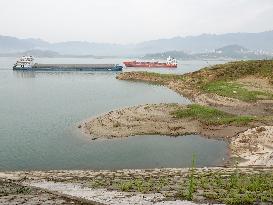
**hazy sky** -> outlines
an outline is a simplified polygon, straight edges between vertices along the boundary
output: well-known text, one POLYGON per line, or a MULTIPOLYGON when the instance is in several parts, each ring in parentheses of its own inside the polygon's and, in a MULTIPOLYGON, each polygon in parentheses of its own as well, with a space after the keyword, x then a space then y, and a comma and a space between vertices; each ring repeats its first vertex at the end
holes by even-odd
POLYGON ((205 33, 249 32, 256 32, 268 30, 273 30, 273 0, 0 0, 0 35, 9 35, 24 38, 34 37, 39 38, 53 42, 59 41, 76 40, 98 42, 127 43, 133 43, 148 40, 162 38, 170 38, 176 36, 195 35, 205 33))

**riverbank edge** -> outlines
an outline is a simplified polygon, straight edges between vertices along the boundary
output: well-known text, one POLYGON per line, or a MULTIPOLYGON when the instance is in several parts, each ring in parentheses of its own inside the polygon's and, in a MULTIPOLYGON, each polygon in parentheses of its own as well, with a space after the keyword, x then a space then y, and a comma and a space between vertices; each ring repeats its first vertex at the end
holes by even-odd
POLYGON ((273 155, 273 149, 270 147, 273 141, 273 137, 270 137, 273 130, 273 126, 245 125, 205 125, 196 119, 184 118, 180 119, 175 117, 171 114, 174 110, 181 109, 187 109, 186 105, 173 103, 171 104, 162 103, 160 104, 150 104, 140 105, 114 110, 101 116, 90 119, 81 123, 78 127, 83 134, 93 140, 102 139, 108 139, 119 138, 138 135, 147 135, 178 136, 193 134, 199 134, 203 137, 219 140, 224 140, 228 145, 226 165, 231 165, 235 163, 239 163, 238 166, 254 165, 273 166, 273 160, 271 159, 273 155))
MULTIPOLYGON (((39 189, 51 194, 55 195, 56 200, 63 197, 75 201, 72 203, 79 204, 83 203, 86 204, 119 204, 125 201, 118 201, 121 200, 128 200, 128 202, 137 198, 139 204, 149 204, 149 199, 152 205, 163 202, 174 201, 181 205, 183 198, 175 197, 174 193, 180 193, 180 188, 187 190, 189 185, 187 182, 184 187, 170 185, 160 191, 152 191, 145 194, 135 191, 121 190, 117 192, 114 188, 108 185, 110 181, 115 181, 119 183, 123 183, 123 181, 134 181, 137 179, 154 179, 156 183, 160 183, 163 178, 167 179, 172 184, 184 180, 188 181, 194 168, 194 175, 198 181, 198 175, 215 177, 220 174, 225 177, 240 173, 249 176, 256 174, 272 174, 273 168, 265 167, 244 167, 236 168, 224 167, 184 168, 141 169, 106 170, 60 170, 38 171, 12 171, 0 172, 0 181, 3 182, 11 183, 16 187, 22 186, 28 189, 39 189), (62 189, 56 189, 56 185, 58 187, 62 186, 62 189), (103 193, 104 199, 100 198, 103 193)), ((202 192, 196 192, 194 198, 191 200, 198 204, 202 203, 206 203, 216 204, 220 203, 219 201, 202 197, 202 192)), ((13 194, 9 199, 16 202, 17 196, 21 198, 28 198, 28 192, 13 194)), ((119 189, 124 189, 120 187, 119 189)))

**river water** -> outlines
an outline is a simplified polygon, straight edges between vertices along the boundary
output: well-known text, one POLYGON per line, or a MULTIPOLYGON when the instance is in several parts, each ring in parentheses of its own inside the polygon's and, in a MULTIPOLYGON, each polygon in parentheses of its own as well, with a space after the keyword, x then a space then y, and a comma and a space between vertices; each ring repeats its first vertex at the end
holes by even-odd
MULTIPOLYGON (((196 166, 209 166, 222 163, 227 153, 227 146, 225 142, 194 136, 171 137, 167 136, 139 136, 113 140, 93 141, 76 131, 76 126, 79 121, 94 116, 122 107, 150 103, 190 103, 190 101, 165 87, 137 82, 120 81, 115 79, 116 73, 106 72, 57 73, 12 71, 12 66, 16 59, 12 58, 0 58, 0 170, 38 170, 61 169, 109 169, 132 168, 177 167, 185 167, 190 165, 192 154, 196 154, 196 166)), ((189 61, 181 62, 179 69, 158 69, 152 71, 166 73, 182 73, 197 70, 202 67, 223 62, 189 61)), ((72 59, 42 58, 35 61, 43 63, 121 63, 123 59, 72 59)))

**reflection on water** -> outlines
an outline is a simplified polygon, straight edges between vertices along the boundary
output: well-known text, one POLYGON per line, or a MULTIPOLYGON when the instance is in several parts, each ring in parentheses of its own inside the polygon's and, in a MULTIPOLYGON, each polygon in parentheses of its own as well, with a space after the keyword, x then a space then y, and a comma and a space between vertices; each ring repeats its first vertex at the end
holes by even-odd
POLYGON ((104 71, 93 71, 95 72, 89 71, 77 71, 79 72, 71 71, 73 72, 65 71, 48 71, 50 72, 44 71, 13 71, 13 75, 18 78, 34 78, 40 75, 41 76, 61 76, 65 76, 82 75, 93 75, 97 74, 108 75, 118 74, 120 72, 110 71, 112 72, 104 71))
POLYGON ((31 71, 13 71, 14 76, 16 76, 18 78, 35 78, 36 74, 35 72, 31 71))

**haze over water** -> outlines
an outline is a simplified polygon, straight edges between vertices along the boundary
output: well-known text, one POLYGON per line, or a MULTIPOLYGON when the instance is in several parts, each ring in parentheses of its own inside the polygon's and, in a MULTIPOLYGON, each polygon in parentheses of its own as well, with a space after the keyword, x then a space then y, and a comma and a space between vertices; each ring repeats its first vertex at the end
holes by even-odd
MULTIPOLYGON (((99 115, 109 111, 127 106, 150 103, 191 103, 187 100, 165 87, 137 82, 120 81, 115 79, 116 73, 107 72, 69 73, 18 72, 12 71, 12 66, 16 59, 12 58, 0 58, 0 164, 0 170, 79 169, 89 168, 96 169, 139 168, 166 167, 185 167, 190 165, 193 152, 197 155, 197 166, 204 166, 215 165, 222 162, 222 159, 226 157, 227 146, 225 142, 205 139, 198 136, 188 136, 172 138, 165 136, 152 136, 130 137, 126 139, 118 139, 106 141, 94 141, 78 132, 77 127, 78 122, 90 117, 99 115)), ((199 69, 200 67, 220 62, 186 61, 178 68, 173 70, 163 69, 152 71, 168 73, 181 73, 199 69)), ((79 63, 120 63, 125 59, 36 59, 40 62, 79 63)))

